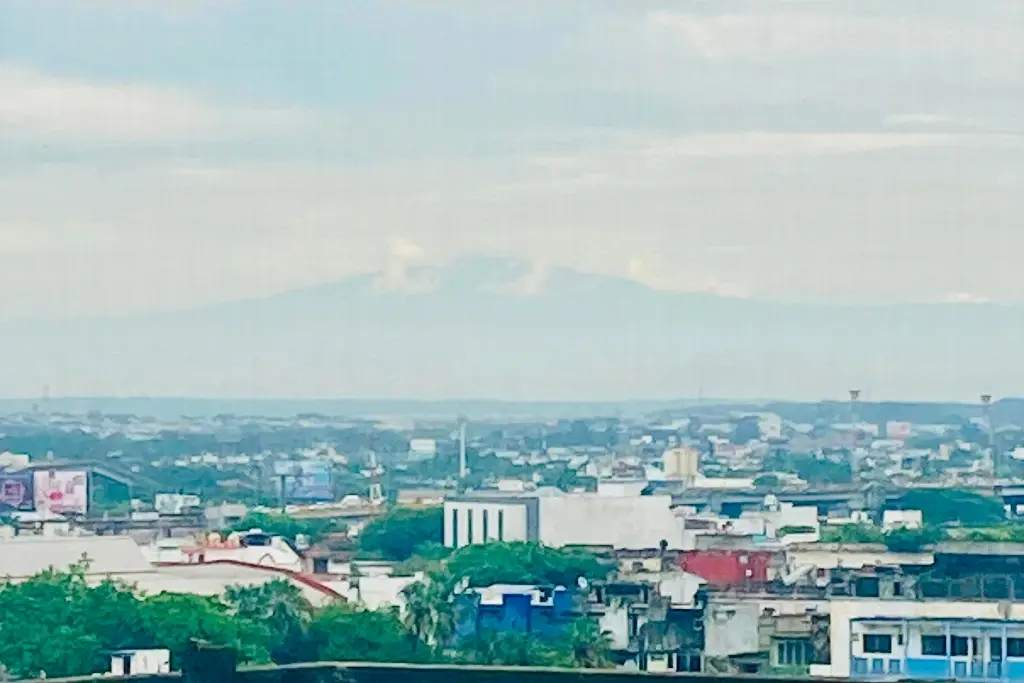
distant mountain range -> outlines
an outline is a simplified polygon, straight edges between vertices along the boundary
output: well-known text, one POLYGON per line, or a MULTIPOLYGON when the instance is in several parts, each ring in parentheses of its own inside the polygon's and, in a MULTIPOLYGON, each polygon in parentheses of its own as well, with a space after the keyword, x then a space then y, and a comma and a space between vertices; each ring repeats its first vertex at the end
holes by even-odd
MULTIPOLYGON (((971 399, 978 394, 1014 395, 1024 386, 1024 306, 987 304, 913 304, 869 307, 783 303, 657 291, 632 281, 559 269, 539 274, 526 262, 474 257, 439 268, 420 268, 389 276, 365 276, 263 299, 234 302, 186 312, 41 322, 0 323, 0 395, 31 396, 50 386, 55 395, 150 395, 242 397, 479 398, 590 401, 710 396, 843 399, 846 388, 862 388, 865 398, 971 399)), ((800 266, 765 263, 766 268, 800 266)))

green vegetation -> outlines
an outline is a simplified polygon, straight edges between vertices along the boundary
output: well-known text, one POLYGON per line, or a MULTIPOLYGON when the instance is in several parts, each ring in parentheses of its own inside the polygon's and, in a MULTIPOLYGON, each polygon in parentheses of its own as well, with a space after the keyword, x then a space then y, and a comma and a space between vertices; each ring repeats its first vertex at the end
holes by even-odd
POLYGON ((844 524, 835 526, 823 526, 821 532, 821 542, 826 543, 856 544, 861 543, 884 543, 884 536, 881 530, 876 527, 864 524, 844 524))
MULTIPOLYGON (((44 670, 49 678, 105 672, 109 664, 104 653, 114 649, 163 647, 172 651, 172 664, 177 662, 193 638, 236 649, 243 664, 336 660, 396 662, 465 662, 600 667, 610 663, 608 641, 593 622, 583 620, 570 624, 562 638, 542 642, 527 634, 484 634, 455 650, 450 647, 454 631, 456 594, 465 585, 481 585, 498 582, 573 585, 579 577, 601 578, 608 570, 594 555, 521 543, 464 548, 441 560, 424 560, 436 568, 425 580, 408 586, 404 595, 408 607, 403 617, 395 610, 372 611, 345 604, 334 604, 318 609, 309 604, 298 587, 282 579, 251 587, 231 587, 218 597, 174 594, 145 595, 129 584, 111 580, 89 586, 87 559, 65 571, 49 570, 21 583, 0 582, 0 669, 15 677, 36 677, 44 670)), ((410 523, 404 514, 398 528, 410 523)))
POLYGON ((363 552, 386 560, 405 561, 425 550, 434 550, 443 543, 443 507, 417 508, 405 508, 399 507, 369 524, 359 535, 359 547, 363 552))
POLYGON ((304 535, 313 543, 319 542, 332 533, 341 533, 347 529, 347 525, 334 519, 320 518, 297 518, 282 514, 251 512, 227 532, 244 532, 253 529, 259 529, 265 533, 283 537, 294 542, 297 536, 304 535))
POLYGON ((778 529, 775 535, 779 538, 782 538, 788 535, 813 533, 815 529, 809 526, 786 526, 778 529))
POLYGON ((914 489, 903 495, 898 502, 898 508, 920 510, 927 525, 958 524, 964 526, 981 526, 1001 524, 1006 519, 1003 504, 998 499, 959 489, 914 489))
POLYGON ((999 542, 1024 543, 1024 524, 1014 523, 1005 523, 989 527, 965 529, 950 529, 948 533, 951 540, 955 540, 979 542, 999 542))
POLYGON ((510 584, 537 584, 574 587, 580 577, 590 580, 601 579, 607 576, 609 568, 592 554, 565 549, 556 549, 534 543, 520 543, 516 542, 466 546, 453 553, 445 564, 448 572, 460 579, 467 579, 470 586, 484 586, 501 583, 510 584))

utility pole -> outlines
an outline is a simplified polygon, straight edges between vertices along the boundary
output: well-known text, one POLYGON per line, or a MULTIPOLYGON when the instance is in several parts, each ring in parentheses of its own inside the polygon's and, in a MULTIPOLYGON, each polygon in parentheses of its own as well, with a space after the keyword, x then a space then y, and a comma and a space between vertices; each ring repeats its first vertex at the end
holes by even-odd
POLYGON ((992 398, 991 394, 984 394, 980 396, 981 401, 984 426, 988 443, 989 453, 992 460, 993 474, 997 479, 1000 475, 1002 470, 1001 464, 1001 459, 996 449, 994 428, 990 409, 992 398))
POLYGON ((859 482, 860 478, 860 471, 859 450, 860 446, 859 421, 859 417, 857 407, 861 393, 860 389, 849 389, 849 417, 851 425, 851 433, 853 437, 853 446, 851 452, 851 463, 852 477, 855 483, 859 482))

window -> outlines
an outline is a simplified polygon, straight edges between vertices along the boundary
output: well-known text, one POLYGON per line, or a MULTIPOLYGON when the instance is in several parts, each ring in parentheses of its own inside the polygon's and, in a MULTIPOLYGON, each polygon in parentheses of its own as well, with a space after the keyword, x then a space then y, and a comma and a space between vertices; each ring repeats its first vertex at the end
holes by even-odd
POLYGON ((459 547, 460 543, 459 532, 459 512, 457 508, 452 508, 452 547, 459 547))
POLYGON ((1024 638, 1007 638, 1006 645, 1006 657, 1024 658, 1024 638))
POLYGON ((863 637, 863 652, 867 654, 892 654, 892 636, 888 634, 865 634, 863 637))
POLYGON ((957 657, 966 657, 969 653, 969 640, 967 637, 959 636, 952 636, 950 645, 951 655, 957 657))
POLYGON ((860 577, 855 580, 854 587, 856 597, 880 597, 880 583, 878 577, 860 577))
POLYGON ((990 657, 993 660, 1002 660, 1003 654, 1002 639, 997 637, 991 638, 990 639, 989 643, 990 657))
POLYGON ((895 597, 901 597, 903 594, 903 587, 901 581, 894 581, 892 585, 893 595, 895 597))
POLYGON ((485 544, 489 539, 489 524, 490 510, 485 508, 483 511, 482 527, 483 535, 483 540, 485 544))
POLYGON ((813 653, 813 649, 809 639, 785 639, 777 641, 776 650, 776 660, 775 665, 780 667, 793 666, 805 666, 811 662, 813 653))
POLYGON ((471 507, 468 511, 467 520, 467 533, 468 543, 472 545, 475 541, 474 532, 474 511, 471 507))
POLYGON ((947 656, 947 642, 945 636, 935 635, 923 635, 921 638, 921 653, 925 656, 947 656))
POLYGON ((504 510, 499 510, 497 514, 497 540, 500 542, 504 540, 504 510))

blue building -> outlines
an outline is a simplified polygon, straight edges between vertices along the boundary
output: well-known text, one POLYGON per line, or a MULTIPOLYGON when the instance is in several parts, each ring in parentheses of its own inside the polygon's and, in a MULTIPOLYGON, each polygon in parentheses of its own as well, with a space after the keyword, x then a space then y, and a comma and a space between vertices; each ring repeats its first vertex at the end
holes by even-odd
POLYGON ((965 617, 926 618, 865 617, 849 620, 850 677, 856 679, 871 679, 903 677, 925 680, 1013 681, 1024 681, 1024 620, 977 619, 965 617))
POLYGON ((563 588, 510 585, 495 585, 470 591, 459 596, 456 606, 455 640, 464 640, 486 632, 515 632, 530 633, 542 638, 558 638, 569 624, 587 613, 585 607, 586 595, 563 588))

